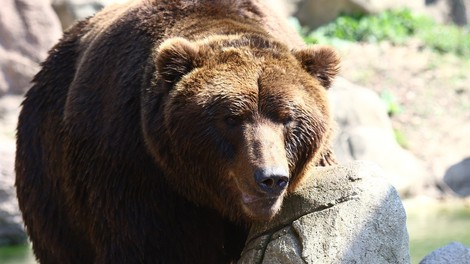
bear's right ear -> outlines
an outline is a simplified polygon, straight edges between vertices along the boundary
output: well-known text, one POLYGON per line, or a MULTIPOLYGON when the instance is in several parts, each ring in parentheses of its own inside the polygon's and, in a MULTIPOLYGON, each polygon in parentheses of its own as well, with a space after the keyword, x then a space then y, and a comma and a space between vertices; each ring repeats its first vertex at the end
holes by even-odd
POLYGON ((313 76, 317 78, 320 82, 326 89, 330 88, 333 80, 339 72, 340 56, 332 48, 325 46, 317 45, 312 46, 302 50, 294 51, 293 54, 301 64, 304 69, 313 76))
POLYGON ((183 38, 173 38, 165 41, 159 46, 156 61, 157 70, 159 77, 168 83, 175 83, 181 79, 183 75, 188 73, 196 67, 195 61, 198 54, 198 48, 194 44, 183 38))

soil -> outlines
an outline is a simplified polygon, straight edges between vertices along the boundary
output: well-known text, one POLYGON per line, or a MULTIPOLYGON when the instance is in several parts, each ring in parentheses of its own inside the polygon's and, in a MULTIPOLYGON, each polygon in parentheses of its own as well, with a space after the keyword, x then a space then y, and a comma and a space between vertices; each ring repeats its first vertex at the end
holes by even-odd
POLYGON ((352 82, 371 89, 380 94, 386 92, 392 94, 401 108, 400 112, 391 116, 393 127, 404 136, 405 146, 420 159, 424 161, 430 176, 437 180, 441 179, 449 167, 470 156, 470 59, 450 54, 440 54, 422 47, 419 41, 411 41, 407 44, 398 46, 385 42, 376 44, 360 43, 354 43, 344 44, 337 47, 343 58, 341 75, 352 82))

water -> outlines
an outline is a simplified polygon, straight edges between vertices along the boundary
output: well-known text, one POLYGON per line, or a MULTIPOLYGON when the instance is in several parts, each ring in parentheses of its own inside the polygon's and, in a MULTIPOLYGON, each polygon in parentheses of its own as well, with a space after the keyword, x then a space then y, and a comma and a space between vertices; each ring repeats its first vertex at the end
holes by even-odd
MULTIPOLYGON (((470 248, 470 203, 465 204, 461 201, 438 202, 428 199, 413 199, 404 202, 408 217, 407 225, 410 238, 410 249, 413 264, 417 264, 428 254, 434 250, 454 241, 457 241, 470 248)), ((23 246, 8 247, 0 248, 0 264, 36 264, 29 245, 21 245, 23 246)))
POLYGON ((467 247, 470 247, 470 203, 459 201, 436 202, 435 200, 425 199, 415 199, 404 202, 408 218, 407 225, 410 238, 410 250, 412 259, 412 263, 417 263, 432 251, 455 241, 463 244, 467 247))

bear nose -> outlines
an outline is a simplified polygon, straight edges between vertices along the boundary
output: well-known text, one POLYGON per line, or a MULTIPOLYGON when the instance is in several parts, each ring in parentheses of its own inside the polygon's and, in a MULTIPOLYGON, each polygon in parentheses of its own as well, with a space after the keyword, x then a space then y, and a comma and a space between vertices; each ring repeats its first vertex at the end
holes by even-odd
POLYGON ((257 169, 254 176, 256 182, 262 191, 272 195, 279 195, 287 187, 289 180, 289 175, 287 171, 283 169, 277 168, 268 168, 266 169, 257 169))

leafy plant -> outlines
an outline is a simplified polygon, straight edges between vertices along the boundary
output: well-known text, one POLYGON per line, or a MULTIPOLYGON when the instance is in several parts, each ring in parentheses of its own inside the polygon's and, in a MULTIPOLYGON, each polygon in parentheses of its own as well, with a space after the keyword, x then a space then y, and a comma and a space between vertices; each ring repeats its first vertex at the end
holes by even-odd
POLYGON ((441 53, 453 53, 463 56, 470 56, 470 27, 462 28, 450 25, 439 25, 429 17, 418 15, 407 9, 400 10, 391 10, 385 11, 376 15, 362 15, 358 14, 348 15, 343 14, 332 22, 308 34, 308 30, 298 25, 305 41, 311 44, 321 43, 334 44, 343 41, 372 42, 378 42, 386 40, 396 44, 404 44, 412 37, 418 38, 422 41, 424 46, 441 53))
POLYGON ((455 26, 443 25, 436 25, 420 32, 419 37, 424 41, 425 45, 440 53, 454 53, 461 56, 470 56, 470 27, 460 28, 455 26))
POLYGON ((405 9, 401 10, 388 10, 376 15, 368 16, 354 14, 356 15, 343 15, 339 17, 333 22, 318 29, 313 35, 324 35, 328 37, 337 38, 352 41, 358 41, 375 42, 384 40, 388 40, 397 43, 403 43, 410 35, 414 34, 417 28, 432 23, 423 17, 415 16, 410 10, 405 9))

